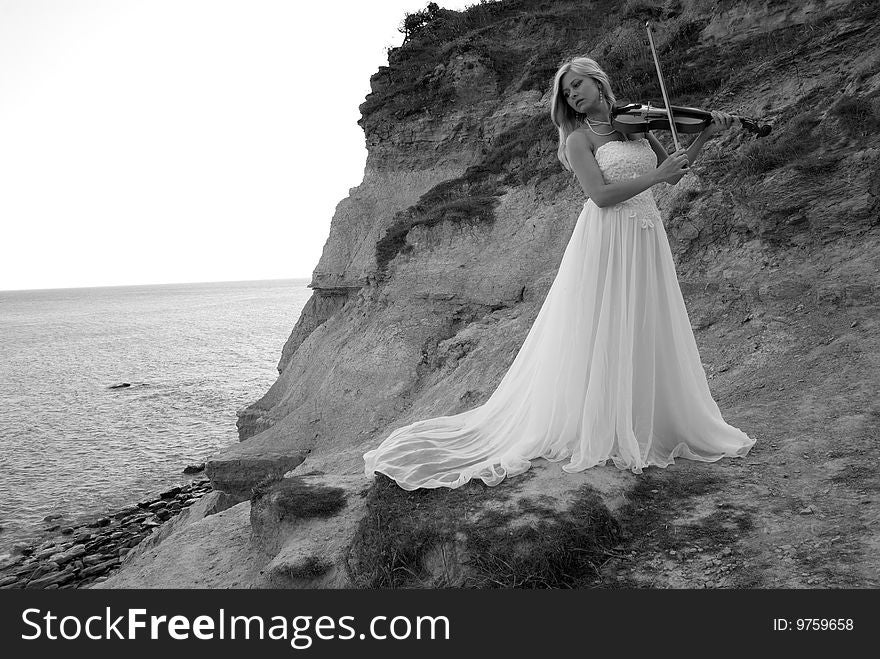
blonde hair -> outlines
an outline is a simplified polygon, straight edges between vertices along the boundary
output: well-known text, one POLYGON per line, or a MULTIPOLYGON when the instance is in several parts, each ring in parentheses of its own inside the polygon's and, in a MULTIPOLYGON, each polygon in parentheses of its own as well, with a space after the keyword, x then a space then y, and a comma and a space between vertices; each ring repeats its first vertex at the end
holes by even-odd
POLYGON ((573 73, 589 77, 599 84, 610 109, 615 105, 616 99, 611 88, 609 78, 596 61, 587 57, 577 57, 561 66, 554 77, 550 103, 550 116, 559 133, 558 158, 566 170, 573 172, 565 152, 566 138, 578 128, 578 119, 580 115, 568 104, 562 93, 562 77, 569 71, 573 73))

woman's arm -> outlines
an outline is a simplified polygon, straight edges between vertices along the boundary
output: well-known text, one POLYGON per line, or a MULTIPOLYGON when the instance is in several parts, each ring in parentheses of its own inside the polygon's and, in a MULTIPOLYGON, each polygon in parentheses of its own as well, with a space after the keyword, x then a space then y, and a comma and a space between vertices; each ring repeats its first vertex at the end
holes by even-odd
POLYGON ((664 146, 650 131, 646 131, 646 137, 657 157, 657 162, 658 166, 666 159, 668 155, 664 146))
MULTIPOLYGON (((709 138, 722 131, 729 129, 734 120, 733 116, 727 113, 712 110, 713 120, 697 137, 687 148, 686 151, 690 163, 694 162, 703 146, 709 138)), ((681 179, 682 175, 668 181, 670 183, 674 185, 681 179)), ((662 149, 662 145, 649 133, 649 140, 653 139, 662 149)), ((658 154, 658 163, 660 162, 658 154)))
POLYGON ((566 151, 569 161, 585 193, 599 207, 611 206, 626 200, 646 190, 657 183, 668 180, 672 177, 680 178, 687 163, 687 158, 683 149, 667 157, 660 166, 648 173, 626 181, 606 183, 590 148, 588 138, 580 132, 574 132, 566 139, 566 151))

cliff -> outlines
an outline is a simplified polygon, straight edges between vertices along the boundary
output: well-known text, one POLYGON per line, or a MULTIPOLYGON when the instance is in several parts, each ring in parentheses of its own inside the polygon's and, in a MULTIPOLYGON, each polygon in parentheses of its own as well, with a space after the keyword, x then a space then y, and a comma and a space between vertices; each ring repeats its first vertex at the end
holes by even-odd
POLYGON ((366 569, 394 541, 424 585, 473 582, 488 515, 510 530, 551 523, 556 544, 545 555, 583 541, 613 557, 602 562, 605 583, 661 583, 678 586, 696 583, 716 565, 719 584, 770 584, 759 566, 772 564, 778 538, 787 538, 793 566, 784 583, 821 576, 828 584, 875 579, 875 561, 859 554, 873 543, 861 502, 877 493, 863 467, 878 456, 873 442, 880 412, 869 392, 877 377, 878 189, 880 178, 880 32, 874 3, 845 0, 748 2, 688 0, 609 2, 503 0, 476 5, 464 12, 433 10, 376 74, 361 110, 368 155, 363 182, 339 203, 310 287, 314 290, 281 354, 278 379, 263 397, 239 413, 240 443, 208 461, 212 487, 239 502, 222 518, 254 541, 268 571, 251 582, 279 585, 400 585, 396 566, 366 569), (655 187, 710 385, 727 421, 760 439, 748 460, 710 466, 686 464, 637 478, 609 467, 560 479, 558 465, 537 465, 529 475, 490 489, 474 482, 459 492, 404 493, 362 477, 362 454, 410 421, 472 409, 488 398, 512 362, 549 290, 585 194, 556 159, 556 133, 548 117, 549 84, 561 61, 586 53, 608 70, 619 101, 661 101, 643 25, 650 17, 673 103, 753 115, 773 124, 772 135, 760 139, 735 128, 709 141, 693 170, 679 185, 655 187), (341 503, 313 516, 291 514, 311 493, 341 503), (377 537, 364 522, 383 507, 398 514, 377 537), (589 540, 572 535, 585 516, 604 530, 589 540), (427 531, 410 512, 418 506, 435 521, 427 531), (809 537, 797 523, 806 507, 813 516, 809 537), (659 519, 667 522, 663 532, 647 532, 659 519), (738 571, 747 556, 755 569, 738 571), (825 533, 838 535, 833 548, 825 533))

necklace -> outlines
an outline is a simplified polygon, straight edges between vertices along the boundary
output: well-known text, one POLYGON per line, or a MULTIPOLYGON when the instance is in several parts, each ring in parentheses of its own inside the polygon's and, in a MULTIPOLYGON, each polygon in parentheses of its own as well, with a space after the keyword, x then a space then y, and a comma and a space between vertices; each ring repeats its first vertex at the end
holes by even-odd
MULTIPOLYGON (((582 125, 586 125, 589 129, 592 132, 598 136, 608 136, 613 134, 617 131, 613 129, 609 132, 605 133, 601 133, 595 130, 592 124, 588 118, 585 115, 582 122, 582 125)), ((611 125, 611 122, 599 121, 594 122, 598 125, 611 125)))

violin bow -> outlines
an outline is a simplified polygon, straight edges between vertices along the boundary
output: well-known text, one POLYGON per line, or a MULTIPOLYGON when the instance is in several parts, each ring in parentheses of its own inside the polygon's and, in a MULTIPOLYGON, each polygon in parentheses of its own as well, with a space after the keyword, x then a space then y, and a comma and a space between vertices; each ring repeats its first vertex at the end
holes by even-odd
POLYGON ((669 99, 662 74, 659 59, 655 47, 649 20, 646 25, 649 42, 656 68, 661 90, 669 120, 671 132, 676 150, 681 149, 669 99))

